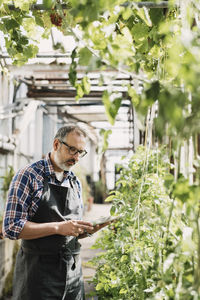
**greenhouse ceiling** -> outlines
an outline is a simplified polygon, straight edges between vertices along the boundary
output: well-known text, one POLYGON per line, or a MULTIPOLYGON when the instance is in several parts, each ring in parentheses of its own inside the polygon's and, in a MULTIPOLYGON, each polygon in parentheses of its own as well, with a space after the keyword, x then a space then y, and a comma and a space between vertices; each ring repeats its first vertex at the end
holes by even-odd
MULTIPOLYGON (((82 67, 77 70, 77 78, 79 83, 86 73, 89 79, 91 88, 89 94, 85 95, 77 101, 75 101, 76 95, 76 89, 70 84, 69 77, 69 72, 71 60, 70 56, 73 50, 76 46, 76 42, 73 36, 65 36, 56 28, 52 28, 51 33, 49 38, 44 40, 42 38, 39 43, 39 52, 36 58, 30 59, 28 63, 24 66, 20 67, 21 71, 12 66, 12 60, 6 52, 4 43, 2 38, 1 45, 2 52, 1 59, 2 63, 9 68, 10 71, 14 73, 15 80, 19 85, 23 83, 27 86, 27 99, 42 101, 46 107, 55 106, 59 108, 59 112, 62 117, 70 115, 75 120, 91 124, 91 122, 106 122, 108 121, 102 101, 103 92, 111 90, 115 92, 118 96, 123 98, 123 102, 116 120, 124 123, 128 121, 131 109, 131 103, 127 95, 127 84, 134 84, 130 76, 112 69, 104 71, 97 70, 95 71, 90 71, 86 68, 82 67), (58 44, 60 48, 56 49, 58 44), (101 79, 101 85, 98 84, 101 79)), ((107 124, 108 129, 111 126, 107 124)))
MULTIPOLYGON (((131 101, 127 93, 127 84, 134 85, 133 79, 128 73, 112 69, 104 71, 102 70, 91 70, 88 68, 81 68, 77 69, 77 82, 80 83, 86 73, 90 83, 90 92, 81 97, 76 102, 76 89, 70 84, 69 77, 69 72, 71 60, 71 53, 81 41, 77 41, 72 35, 65 35, 55 27, 52 27, 49 39, 41 39, 38 45, 39 51, 35 58, 29 60, 25 67, 20 67, 21 71, 14 71, 15 67, 12 67, 12 60, 6 51, 4 41, 0 35, 0 46, 1 52, 0 56, 1 64, 5 67, 7 67, 16 74, 15 79, 18 84, 25 84, 27 88, 26 99, 17 99, 25 103, 29 100, 33 100, 40 101, 48 109, 51 107, 57 107, 59 116, 64 119, 72 119, 76 121, 86 123, 97 128, 104 128, 108 129, 112 127, 109 123, 105 112, 105 108, 102 101, 103 92, 108 91, 114 92, 116 97, 121 97, 123 100, 115 121, 115 126, 116 130, 125 130, 126 133, 130 131, 131 124, 133 121, 133 110, 131 101)), ((150 2, 139 2, 135 4, 139 7, 167 7, 167 1, 163 1, 158 4, 150 2)), ((31 7, 32 10, 43 10, 42 4, 39 2, 31 7)), ((15 9, 13 5, 9 5, 10 10, 15 9)), ((141 88, 140 82, 137 87, 141 88)), ((74 33, 78 34, 78 31, 74 33)))
MULTIPOLYGON (((110 89, 114 90, 117 97, 124 97, 116 120, 118 128, 122 126, 128 128, 129 126, 128 121, 130 121, 130 115, 132 110, 132 106, 130 100, 127 95, 127 89, 125 86, 127 82, 131 83, 130 78, 123 74, 115 74, 117 73, 112 71, 100 72, 91 72, 87 74, 90 81, 90 92, 77 101, 75 101, 76 95, 76 91, 70 84, 67 71, 68 67, 63 66, 59 69, 59 65, 45 65, 40 64, 33 67, 33 65, 23 67, 20 73, 24 73, 24 75, 15 75, 15 79, 18 83, 18 86, 22 85, 26 85, 26 97, 23 98, 16 96, 18 101, 26 103, 32 100, 40 101, 46 108, 57 107, 58 112, 60 117, 65 118, 71 118, 75 120, 89 124, 96 123, 96 127, 101 126, 101 122, 107 122, 107 127, 110 127, 105 111, 105 108, 102 101, 103 92, 110 89), (101 75, 104 79, 100 87, 98 83, 99 77, 101 75)), ((79 82, 83 78, 84 72, 80 70, 77 77, 79 82)))

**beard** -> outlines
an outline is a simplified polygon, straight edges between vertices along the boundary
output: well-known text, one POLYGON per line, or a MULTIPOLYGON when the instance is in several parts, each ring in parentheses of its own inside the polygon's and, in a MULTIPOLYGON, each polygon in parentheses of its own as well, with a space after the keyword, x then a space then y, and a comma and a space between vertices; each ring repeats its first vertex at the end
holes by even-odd
POLYGON ((55 162, 58 167, 64 171, 68 171, 74 166, 76 162, 75 159, 72 158, 65 161, 61 161, 58 156, 58 154, 59 153, 55 152, 54 159, 55 162))

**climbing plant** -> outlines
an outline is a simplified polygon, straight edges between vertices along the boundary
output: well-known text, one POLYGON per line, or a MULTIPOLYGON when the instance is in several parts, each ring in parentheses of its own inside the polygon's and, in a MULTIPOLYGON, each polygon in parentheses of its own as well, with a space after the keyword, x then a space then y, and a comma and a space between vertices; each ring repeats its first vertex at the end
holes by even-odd
MULTIPOLYGON (((0 191, 4 192, 2 194, 4 202, 6 201, 7 194, 9 187, 11 181, 14 175, 14 170, 12 166, 9 166, 4 175, 5 176, 0 176, 0 180, 1 179, 3 180, 2 185, 0 191)), ((2 213, 0 210, 0 240, 2 237, 2 220, 3 218, 2 213)))
MULTIPOLYGON (((9 186, 14 175, 14 169, 11 165, 10 167, 9 165, 8 170, 7 169, 4 176, 0 176, 0 178, 4 179, 3 180, 2 188, 1 189, 5 195, 8 192, 9 186)), ((4 198, 6 198, 5 196, 4 198)))
POLYGON ((145 299, 199 299, 200 291, 199 273, 200 267, 200 241, 199 218, 200 209, 199 204, 200 190, 199 186, 189 186, 188 181, 181 175, 175 184, 173 177, 169 172, 170 165, 164 149, 156 150, 150 150, 140 147, 131 159, 127 167, 121 167, 121 175, 117 183, 116 190, 106 199, 113 202, 110 213, 122 215, 118 221, 102 232, 93 248, 100 248, 104 251, 93 259, 93 264, 97 266, 96 274, 93 280, 95 284, 97 294, 100 299, 140 300, 145 299))
MULTIPOLYGON (((145 114, 148 107, 157 100, 159 104, 159 113, 155 123, 157 135, 161 139, 164 133, 170 136, 177 142, 199 131, 199 77, 199 59, 200 55, 199 40, 200 28, 199 13, 200 9, 198 0, 178 1, 174 0, 166 1, 165 8, 160 7, 148 8, 148 2, 142 1, 127 2, 120 0, 105 1, 75 0, 63 1, 45 0, 39 5, 33 0, 24 0, 4 1, 0 0, 0 28, 8 53, 13 59, 13 63, 18 65, 26 62, 37 54, 38 48, 37 41, 41 38, 47 38, 52 27, 56 27, 66 35, 71 34, 76 38, 77 45, 72 54, 72 62, 69 75, 70 81, 77 89, 77 100, 90 91, 89 79, 85 77, 79 84, 76 77, 76 70, 79 65, 86 66, 88 71, 94 69, 111 69, 128 74, 132 80, 131 84, 127 86, 127 96, 132 102, 138 113, 145 114)), ((121 96, 113 94, 112 87, 104 93, 103 100, 109 120, 113 125, 121 103, 121 96)), ((155 7, 160 1, 152 1, 155 7)), ((105 80, 101 76, 100 85, 105 80)))

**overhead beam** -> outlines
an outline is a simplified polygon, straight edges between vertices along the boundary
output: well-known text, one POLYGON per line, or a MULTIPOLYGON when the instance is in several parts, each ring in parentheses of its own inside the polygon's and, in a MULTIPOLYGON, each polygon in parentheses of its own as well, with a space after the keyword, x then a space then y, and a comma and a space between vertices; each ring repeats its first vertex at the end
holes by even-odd
MULTIPOLYGON (((46 10, 50 10, 53 8, 47 8, 45 5, 41 4, 34 4, 32 5, 31 5, 29 10, 37 10, 41 11, 40 10, 44 11, 46 10)), ((8 6, 9 10, 19 10, 19 8, 16 8, 15 5, 9 4, 8 6)), ((71 7, 71 6, 67 4, 63 4, 61 5, 62 9, 70 9, 71 7)), ((56 6, 55 9, 56 11, 56 6)))
MULTIPOLYGON (((67 106, 74 107, 72 106, 76 107, 80 107, 93 106, 102 106, 104 105, 101 99, 101 97, 98 102, 91 102, 92 100, 94 101, 94 99, 90 99, 86 98, 85 100, 90 102, 84 103, 81 101, 85 99, 81 98, 80 101, 82 102, 77 102, 77 103, 75 102, 75 98, 74 98, 72 99, 75 103, 67 103, 67 102, 62 104, 58 103, 45 103, 45 106, 52 106, 63 107, 67 106)), ((122 107, 128 107, 129 109, 130 105, 131 104, 126 103, 123 103, 122 101, 121 106, 122 107)), ((67 98, 64 100, 66 101, 69 99, 67 98)))
MULTIPOLYGON (((37 53, 36 58, 70 58, 71 52, 70 52, 66 54, 38 54, 37 53)), ((7 59, 11 58, 7 53, 5 54, 0 54, 0 59, 7 59)))
MULTIPOLYGON (((169 2, 167 1, 162 1, 158 3, 150 2, 130 2, 128 1, 123 4, 122 5, 122 6, 127 7, 127 6, 131 6, 132 4, 137 6, 140 8, 144 7, 149 8, 168 8, 169 6, 169 2)), ((42 4, 34 4, 30 6, 30 10, 41 10, 39 11, 51 10, 51 8, 48 8, 42 4)), ((68 4, 61 4, 62 9, 69 9, 72 7, 68 4)), ((13 5, 11 4, 9 5, 8 6, 9 10, 19 10, 19 8, 17 8, 13 5)), ((56 6, 55 9, 56 11, 56 6)))
POLYGON ((126 7, 128 6, 132 7, 134 5, 140 8, 146 7, 147 8, 168 8, 169 6, 169 2, 167 1, 162 1, 158 3, 150 2, 146 1, 148 2, 132 2, 132 1, 130 2, 128 1, 121 5, 122 6, 126 7))
MULTIPOLYGON (((29 98, 50 98, 54 97, 59 98, 69 98, 75 98, 77 94, 76 90, 70 89, 56 89, 49 89, 45 88, 37 89, 31 89, 29 86, 27 94, 28 99, 29 98)), ((86 97, 95 98, 101 98, 103 94, 103 91, 89 91, 91 92, 87 95, 84 95, 83 98, 88 98, 86 97)), ((121 93, 123 98, 125 99, 128 97, 127 92, 122 91, 118 91, 116 92, 121 93)))

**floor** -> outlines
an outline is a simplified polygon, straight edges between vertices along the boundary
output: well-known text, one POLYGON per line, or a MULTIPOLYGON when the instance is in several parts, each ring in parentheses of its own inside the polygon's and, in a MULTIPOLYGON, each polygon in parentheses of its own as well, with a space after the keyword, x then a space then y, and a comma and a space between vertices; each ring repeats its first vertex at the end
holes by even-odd
MULTIPOLYGON (((91 249, 91 248, 95 241, 98 236, 98 232, 93 235, 84 239, 80 240, 81 245, 82 243, 81 254, 82 260, 83 274, 86 296, 86 300, 95 300, 98 298, 96 297, 90 297, 88 294, 93 291, 95 291, 94 286, 88 282, 91 280, 95 273, 95 269, 89 266, 87 263, 90 259, 94 257, 97 253, 101 251, 101 249, 91 249)), ((93 204, 91 210, 86 212, 83 219, 89 221, 94 220, 102 216, 108 216, 111 206, 110 204, 93 204)))

